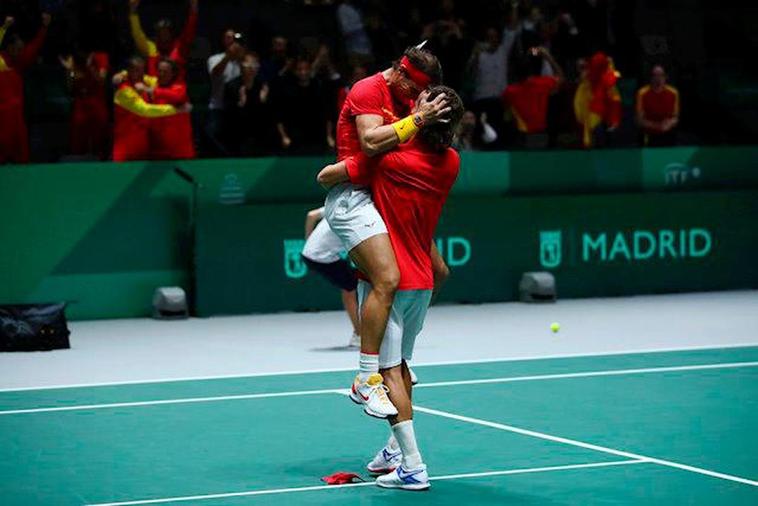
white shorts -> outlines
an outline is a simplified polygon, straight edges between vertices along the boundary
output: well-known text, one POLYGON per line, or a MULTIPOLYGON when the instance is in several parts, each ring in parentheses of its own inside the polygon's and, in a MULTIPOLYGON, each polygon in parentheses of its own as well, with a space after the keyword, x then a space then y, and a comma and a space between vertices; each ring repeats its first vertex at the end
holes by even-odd
MULTIPOLYGON (((387 369, 399 365, 403 360, 410 361, 412 357, 416 339, 422 329, 432 295, 432 290, 404 290, 396 292, 379 355, 379 369, 387 369)), ((360 308, 371 290, 371 284, 360 279, 357 289, 360 308)))
POLYGON ((344 251, 341 241, 331 229, 326 221, 322 219, 316 226, 306 241, 302 251, 302 255, 312 261, 325 264, 339 261, 344 251))
POLYGON ((350 251, 356 246, 367 239, 376 235, 387 233, 386 225, 375 207, 368 189, 348 183, 344 183, 333 187, 327 195, 325 203, 324 218, 328 223, 331 229, 340 239, 346 251, 350 251))

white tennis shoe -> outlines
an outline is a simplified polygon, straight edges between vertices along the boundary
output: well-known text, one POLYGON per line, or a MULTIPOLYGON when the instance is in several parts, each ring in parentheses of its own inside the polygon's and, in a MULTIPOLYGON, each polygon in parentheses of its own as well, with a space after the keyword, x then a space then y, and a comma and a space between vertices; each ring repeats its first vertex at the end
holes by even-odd
POLYGON ((379 487, 388 488, 394 488, 406 490, 412 490, 416 491, 429 489, 430 485, 429 477, 427 471, 426 465, 422 464, 418 469, 410 470, 406 470, 401 464, 391 473, 380 476, 376 479, 376 483, 379 487))
POLYGON ((391 472, 397 468, 402 462, 402 452, 399 448, 393 451, 389 446, 384 446, 375 456, 372 461, 367 464, 367 469, 370 473, 377 474, 386 474, 391 472))
POLYGON ((358 375, 355 379, 349 394, 350 399, 357 404, 363 405, 365 413, 374 417, 383 419, 398 414, 397 410, 390 400, 387 394, 388 388, 384 385, 382 376, 377 373, 373 373, 365 383, 361 382, 358 375))

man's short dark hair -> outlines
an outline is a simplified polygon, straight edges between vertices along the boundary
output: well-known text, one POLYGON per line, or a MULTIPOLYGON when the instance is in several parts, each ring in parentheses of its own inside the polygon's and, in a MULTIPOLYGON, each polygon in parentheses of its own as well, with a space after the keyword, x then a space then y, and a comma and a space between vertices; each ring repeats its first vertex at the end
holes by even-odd
MULTIPOLYGON (((411 64, 426 75, 430 77, 432 86, 442 84, 442 69, 439 60, 429 50, 412 46, 406 49, 402 56, 407 57, 411 64)), ((399 68, 400 61, 395 61, 393 65, 395 69, 399 68)))
POLYGON ((454 135, 465 111, 462 100, 454 90, 448 87, 439 85, 429 89, 429 95, 428 100, 432 100, 440 94, 444 94, 447 101, 447 106, 451 108, 446 117, 447 122, 439 122, 422 128, 417 134, 422 142, 431 148, 436 151, 442 151, 450 147, 454 139, 454 135))

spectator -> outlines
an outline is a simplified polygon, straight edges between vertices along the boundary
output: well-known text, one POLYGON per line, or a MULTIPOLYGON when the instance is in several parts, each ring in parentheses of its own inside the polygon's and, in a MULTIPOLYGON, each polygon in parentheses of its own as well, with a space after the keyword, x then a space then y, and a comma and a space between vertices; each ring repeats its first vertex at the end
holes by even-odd
POLYGON ((177 114, 177 110, 174 106, 149 104, 148 97, 150 88, 154 88, 157 83, 157 78, 145 74, 146 63, 143 58, 136 56, 130 59, 127 70, 114 76, 113 82, 117 89, 114 95, 114 127, 113 160, 117 162, 133 160, 145 160, 150 158, 150 119, 177 114))
POLYGON ((342 86, 338 92, 336 107, 337 115, 341 110, 343 105, 352 86, 357 82, 369 76, 367 66, 358 65, 353 67, 352 68, 349 83, 344 86, 342 86))
POLYGON ((225 111, 225 86, 230 82, 240 76, 240 63, 244 55, 244 49, 241 43, 241 35, 232 29, 228 29, 223 33, 222 43, 224 51, 213 55, 208 58, 207 65, 211 83, 211 93, 205 131, 213 151, 218 155, 228 154, 228 147, 223 143, 225 111))
POLYGON ((147 90, 153 104, 174 106, 177 110, 176 114, 158 117, 150 120, 150 159, 190 159, 195 157, 194 143, 190 113, 190 107, 186 84, 177 79, 178 66, 173 60, 165 58, 158 63, 158 76, 157 87, 147 90))
POLYGON ((598 144, 598 141, 607 143, 613 132, 620 124, 621 116, 621 99, 616 83, 619 76, 614 67, 613 62, 608 56, 601 52, 597 52, 590 58, 585 75, 581 79, 574 98, 574 107, 576 118, 582 130, 582 144, 586 149, 598 144))
POLYGON ((268 108, 269 85, 263 82, 259 74, 260 65, 258 57, 253 53, 247 53, 242 60, 241 69, 241 75, 227 83, 224 93, 227 133, 225 138, 232 154, 239 156, 255 155, 265 153, 270 144, 270 132, 271 128, 270 114, 268 108))
MULTIPOLYGON (((317 54, 312 64, 312 74, 317 81, 321 90, 325 120, 332 126, 336 125, 339 109, 337 105, 342 87, 341 86, 343 79, 332 60, 330 50, 328 45, 322 43, 319 47, 317 54)), ((334 139, 335 132, 331 132, 327 139, 330 148, 335 148, 334 139)))
POLYGON ((473 77, 473 110, 477 113, 486 112, 496 130, 501 130, 503 111, 500 97, 508 83, 508 63, 511 52, 518 33, 518 2, 513 2, 511 11, 506 28, 501 31, 494 27, 487 28, 485 32, 485 42, 476 45, 469 61, 469 69, 467 73, 473 77))
POLYGON ((190 0, 190 10, 183 30, 178 38, 174 38, 172 22, 167 19, 160 19, 155 26, 155 41, 148 39, 141 26, 138 10, 141 0, 129 0, 130 10, 129 20, 132 34, 138 52, 144 56, 147 62, 147 75, 156 76, 158 63, 161 58, 167 58, 173 60, 178 65, 178 79, 183 82, 185 78, 185 69, 190 47, 195 37, 198 17, 198 0, 190 0))
POLYGON ((529 55, 524 63, 527 77, 516 83, 507 86, 502 96, 505 106, 509 108, 515 120, 518 131, 524 136, 530 136, 534 134, 541 134, 547 130, 547 113, 550 96, 557 92, 564 79, 562 70, 547 49, 543 47, 529 48, 529 55), (554 75, 542 75, 543 60, 549 64, 554 75))
POLYGON ((14 18, 6 17, 3 24, 0 28, 0 64, 0 163, 28 163, 29 157, 28 134, 24 114, 24 93, 23 72, 34 63, 46 37, 51 18, 48 13, 43 13, 41 26, 36 35, 27 45, 19 35, 14 33, 6 37, 7 31, 14 23, 14 18))
POLYGON ((440 11, 437 19, 425 27, 422 39, 429 40, 429 48, 438 58, 444 70, 446 84, 455 89, 461 89, 466 65, 466 56, 470 51, 470 46, 466 42, 464 33, 466 26, 465 21, 456 15, 454 0, 442 0, 440 11))
POLYGON ((287 38, 280 35, 272 38, 270 53, 269 57, 262 62, 260 71, 262 80, 274 86, 276 81, 289 71, 292 66, 292 60, 290 57, 288 49, 289 44, 287 38))
POLYGON ((85 53, 79 52, 72 56, 60 57, 60 61, 67 73, 67 84, 73 99, 70 124, 70 152, 74 155, 90 155, 103 159, 107 158, 109 137, 108 134, 109 112, 107 107, 106 88, 106 80, 109 70, 109 55, 104 52, 93 52, 85 53))
POLYGON ((369 63, 373 61, 373 55, 370 41, 365 29, 361 12, 353 4, 352 0, 344 0, 341 5, 337 8, 337 17, 341 32, 343 36, 348 62, 350 65, 363 64, 369 63))
POLYGON ((332 125, 326 120, 322 93, 318 85, 311 75, 311 65, 309 61, 301 59, 297 61, 294 74, 283 80, 281 87, 275 90, 274 112, 276 119, 281 146, 287 152, 295 154, 306 154, 323 153, 327 146, 334 146, 334 140, 331 133, 332 125))
POLYGON ((491 145, 497 140, 498 134, 487 121, 487 114, 482 112, 478 118, 474 112, 467 110, 463 115, 456 137, 456 141, 454 147, 460 151, 482 150, 491 145))
POLYGON ((652 68, 650 84, 643 87, 638 91, 636 98, 636 110, 637 122, 643 130, 643 145, 652 147, 659 146, 669 146, 675 144, 676 136, 675 128, 678 124, 679 118, 679 93, 677 89, 667 84, 667 75, 662 65, 656 65, 652 68))

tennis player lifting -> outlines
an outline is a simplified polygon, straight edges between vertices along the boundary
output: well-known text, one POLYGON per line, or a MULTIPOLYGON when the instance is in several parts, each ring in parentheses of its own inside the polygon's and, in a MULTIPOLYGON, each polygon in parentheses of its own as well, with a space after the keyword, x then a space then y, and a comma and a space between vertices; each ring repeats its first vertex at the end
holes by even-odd
MULTIPOLYGON (((368 187, 344 183, 331 188, 326 199, 324 216, 332 230, 342 241, 351 258, 371 284, 372 289, 360 307, 360 323, 361 349, 358 374, 351 389, 351 400, 364 405, 366 414, 380 418, 397 415, 397 410, 388 397, 386 388, 379 372, 379 353, 390 312, 400 280, 400 273, 384 221, 375 208, 368 187)), ((441 83, 442 71, 437 57, 418 46, 408 48, 401 59, 384 71, 357 82, 349 92, 339 116, 337 126, 338 161, 360 154, 372 156, 389 151, 411 139, 422 127, 443 121, 449 111, 444 94, 430 100, 422 92, 431 85, 441 83)), ((436 248, 432 246, 431 254, 436 287, 447 277, 448 269, 436 248)))

